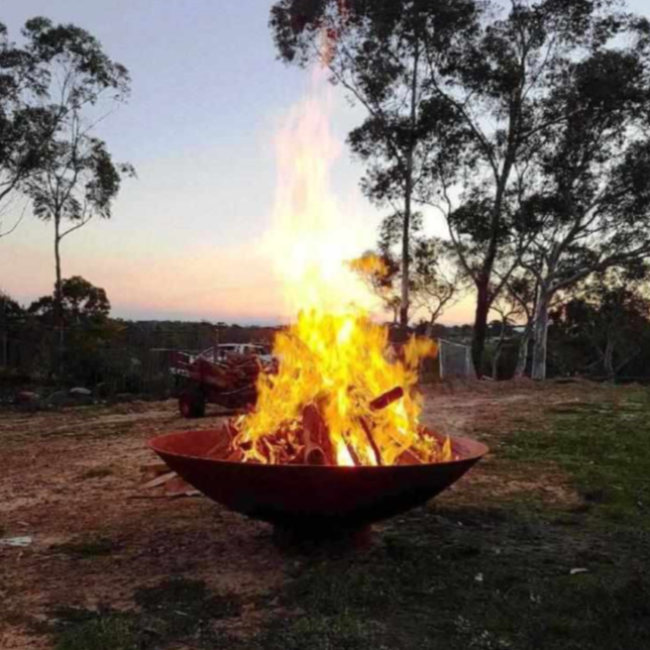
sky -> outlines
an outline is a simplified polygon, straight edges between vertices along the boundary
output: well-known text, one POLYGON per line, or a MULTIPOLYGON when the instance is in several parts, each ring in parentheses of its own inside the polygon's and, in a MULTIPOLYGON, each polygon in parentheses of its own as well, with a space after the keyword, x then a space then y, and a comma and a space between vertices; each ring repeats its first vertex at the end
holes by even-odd
MULTIPOLYGON (((287 115, 309 94, 311 79, 306 71, 279 63, 268 26, 269 0, 0 0, 0 18, 15 40, 24 21, 38 15, 85 28, 100 40, 107 54, 127 67, 132 77, 131 99, 98 126, 97 134, 106 140, 115 160, 133 163, 138 177, 124 182, 110 221, 93 221, 63 242, 63 276, 81 275, 107 291, 115 316, 138 319, 179 319, 271 324, 288 320, 280 279, 274 275, 267 248, 261 245, 272 226, 278 171, 276 156, 277 135, 287 115)), ((27 215, 15 232, 0 240, 0 288, 24 304, 52 291, 54 279, 52 227, 27 215)), ((342 144, 331 168, 330 188, 340 211, 353 220, 360 253, 374 244, 382 213, 366 201, 357 185, 363 170, 342 144)), ((329 107, 332 136, 343 143, 346 134, 363 116, 335 90, 329 107)), ((472 301, 466 298, 442 318, 447 324, 471 321, 472 301)), ((630 7, 647 14, 644 0, 632 0, 630 7)), ((429 223, 430 232, 445 232, 443 223, 429 223)))

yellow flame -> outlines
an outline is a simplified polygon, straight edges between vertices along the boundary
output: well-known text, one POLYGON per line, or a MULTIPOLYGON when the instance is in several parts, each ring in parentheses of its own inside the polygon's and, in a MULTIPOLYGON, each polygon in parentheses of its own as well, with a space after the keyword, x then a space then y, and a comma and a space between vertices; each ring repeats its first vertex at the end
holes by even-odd
POLYGON ((409 391, 416 382, 419 361, 423 355, 434 353, 433 342, 415 341, 407 346, 404 362, 390 363, 387 359, 387 330, 371 322, 364 313, 352 310, 345 314, 331 314, 313 310, 300 313, 297 323, 287 332, 277 335, 274 352, 282 359, 278 375, 262 375, 258 386, 259 396, 255 412, 245 418, 240 428, 245 432, 240 441, 252 443, 250 457, 265 462, 264 452, 260 452, 259 442, 271 433, 284 432, 292 444, 298 445, 296 423, 300 422, 304 405, 318 403, 326 422, 339 465, 353 465, 353 455, 363 464, 374 465, 378 462, 363 425, 363 419, 372 424, 372 435, 381 453, 383 464, 392 464, 405 449, 414 447, 423 458, 429 458, 434 448, 427 437, 420 436, 418 427, 419 399, 409 391), (370 401, 397 386, 405 387, 405 396, 386 408, 375 412, 370 411, 370 401))
MULTIPOLYGON (((339 465, 393 464, 408 449, 423 461, 450 459, 452 450, 445 451, 435 438, 424 434, 418 424, 421 403, 414 390, 421 358, 436 352, 432 342, 412 340, 403 350, 402 359, 391 361, 387 329, 371 322, 370 314, 378 303, 349 260, 358 257, 361 235, 354 227, 354 220, 340 214, 328 188, 329 169, 341 149, 329 130, 328 101, 313 96, 293 110, 278 138, 278 164, 279 174, 274 229, 271 239, 277 272, 282 279, 287 299, 299 316, 296 323, 275 338, 274 353, 281 361, 276 375, 261 374, 258 384, 258 401, 254 412, 239 420, 236 444, 244 451, 246 460, 275 463, 288 462, 305 441, 302 423, 303 409, 310 404, 317 405, 328 432, 334 462, 339 465), (370 401, 396 387, 404 388, 404 396, 384 409, 371 411, 370 401)), ((379 271, 380 258, 364 261, 379 271)))

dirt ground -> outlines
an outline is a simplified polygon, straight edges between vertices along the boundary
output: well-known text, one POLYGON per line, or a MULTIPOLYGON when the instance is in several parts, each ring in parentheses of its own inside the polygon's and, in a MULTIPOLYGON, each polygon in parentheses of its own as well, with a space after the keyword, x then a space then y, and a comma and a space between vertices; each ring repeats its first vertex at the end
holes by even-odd
MULTIPOLYGON (((45 413, 0 412, 0 538, 30 536, 34 541, 25 548, 0 546, 0 647, 6 650, 44 650, 52 647, 51 637, 34 633, 34 624, 48 619, 53 608, 64 606, 91 608, 106 606, 127 610, 133 606, 134 589, 153 585, 170 576, 201 579, 213 590, 240 594, 243 605, 242 615, 231 625, 249 628, 265 617, 267 608, 260 606, 259 596, 272 597, 299 560, 275 548, 270 527, 227 511, 202 497, 153 498, 157 493, 143 492, 141 467, 156 460, 144 443, 156 434, 178 430, 215 427, 222 419, 214 413, 199 421, 181 420, 174 401, 86 407, 45 413), (111 552, 88 559, 69 550, 100 541, 110 543, 111 552)), ((499 459, 498 449, 511 431, 526 425, 542 426, 545 412, 578 402, 601 400, 608 388, 586 383, 536 385, 529 383, 485 383, 426 388, 422 421, 438 431, 486 440, 494 452, 439 500, 476 504, 505 494, 538 492, 548 502, 578 501, 567 479, 553 466, 532 477, 525 467, 499 459)))

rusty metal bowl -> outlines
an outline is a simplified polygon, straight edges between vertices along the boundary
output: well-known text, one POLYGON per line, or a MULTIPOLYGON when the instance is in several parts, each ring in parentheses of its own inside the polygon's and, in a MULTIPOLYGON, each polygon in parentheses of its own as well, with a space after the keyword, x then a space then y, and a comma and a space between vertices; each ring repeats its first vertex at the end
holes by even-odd
POLYGON ((489 451, 486 445, 466 438, 452 437, 452 449, 458 460, 433 464, 371 467, 354 467, 291 465, 268 465, 240 462, 228 462, 208 457, 207 452, 214 448, 223 432, 217 429, 211 430, 172 433, 156 437, 148 442, 149 447, 186 481, 211 499, 236 512, 283 527, 308 530, 355 529, 395 515, 426 502, 454 483, 489 451))

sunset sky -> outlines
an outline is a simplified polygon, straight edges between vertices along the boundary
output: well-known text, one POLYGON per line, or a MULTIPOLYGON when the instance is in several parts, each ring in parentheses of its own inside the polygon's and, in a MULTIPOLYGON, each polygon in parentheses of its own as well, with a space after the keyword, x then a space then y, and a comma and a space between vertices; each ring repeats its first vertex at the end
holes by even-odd
MULTIPOLYGON (((268 24, 270 0, 109 0, 4 0, 1 5, 0 20, 8 26, 11 39, 19 39, 19 29, 27 19, 40 14, 57 22, 72 22, 95 34, 111 57, 127 66, 132 76, 132 98, 97 129, 116 159, 133 163, 139 178, 125 182, 110 222, 93 222, 64 241, 63 248, 64 277, 79 274, 107 290, 116 317, 156 319, 203 319, 242 323, 287 321, 290 317, 281 299, 280 281, 273 272, 267 241, 272 225, 278 175, 276 156, 277 134, 289 113, 310 91, 310 74, 277 62, 268 24)), ((24 304, 52 291, 54 276, 51 226, 27 216, 13 235, 0 240, 0 288, 24 304)), ((382 213, 368 203, 357 186, 362 167, 352 161, 342 140, 363 115, 335 91, 331 101, 331 131, 341 145, 332 169, 331 190, 340 211, 354 224, 360 252, 373 245, 382 213)), ((473 316, 470 298, 455 306, 442 320, 448 322, 469 322, 473 316)), ((444 233, 443 223, 429 222, 429 231, 444 233)), ((637 0, 629 5, 642 12, 645 0, 637 0)))

